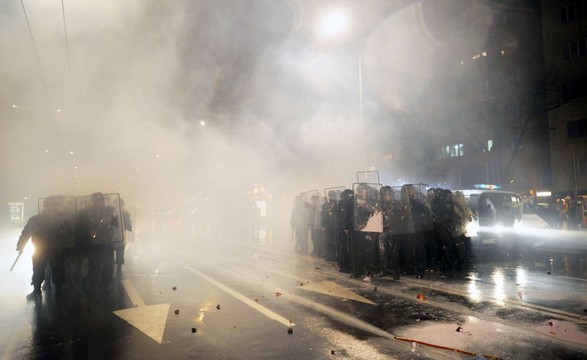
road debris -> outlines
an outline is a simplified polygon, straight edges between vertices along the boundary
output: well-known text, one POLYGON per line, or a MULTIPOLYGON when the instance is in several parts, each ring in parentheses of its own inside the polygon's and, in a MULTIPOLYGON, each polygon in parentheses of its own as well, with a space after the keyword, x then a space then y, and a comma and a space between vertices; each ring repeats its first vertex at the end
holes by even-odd
POLYGON ((177 286, 173 286, 172 289, 172 290, 176 291, 177 290, 177 286))
POLYGON ((221 306, 219 304, 215 307, 219 310, 221 309, 221 306))
POLYGON ((289 327, 291 328, 288 328, 287 333, 291 335, 292 333, 293 335, 293 328, 289 327))
POLYGON ((177 308, 174 312, 176 315, 180 313, 180 310, 178 309, 177 308))
POLYGON ((196 333, 197 331, 197 329, 192 327, 191 330, 192 333, 196 333))

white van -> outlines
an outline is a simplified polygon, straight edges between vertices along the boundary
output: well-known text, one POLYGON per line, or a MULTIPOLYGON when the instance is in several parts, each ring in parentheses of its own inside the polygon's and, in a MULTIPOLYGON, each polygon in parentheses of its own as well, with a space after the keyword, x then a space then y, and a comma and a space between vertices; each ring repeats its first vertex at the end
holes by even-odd
POLYGON ((508 247, 517 241, 517 234, 516 230, 521 224, 523 217, 523 211, 524 205, 522 197, 517 193, 499 190, 491 190, 476 189, 472 190, 460 190, 464 195, 467 200, 469 206, 476 216, 467 228, 467 234, 471 239, 473 246, 482 247, 492 247, 505 242, 508 247))

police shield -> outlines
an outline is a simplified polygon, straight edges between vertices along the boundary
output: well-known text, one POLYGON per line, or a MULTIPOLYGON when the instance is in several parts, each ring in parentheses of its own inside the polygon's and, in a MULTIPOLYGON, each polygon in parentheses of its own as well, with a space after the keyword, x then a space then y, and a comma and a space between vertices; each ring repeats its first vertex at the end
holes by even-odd
POLYGON ((319 203, 320 199, 318 190, 312 190, 300 193, 300 197, 304 203, 307 219, 307 223, 310 228, 315 229, 319 228, 319 220, 320 218, 318 213, 319 209, 319 203))
POLYGON ((453 226, 451 230, 452 237, 457 237, 466 234, 467 230, 467 224, 472 221, 473 217, 473 213, 469 207, 463 193, 459 191, 455 191, 452 195, 451 200, 453 212, 453 217, 452 222, 453 226))
POLYGON ((428 231, 433 229, 433 219, 431 207, 425 192, 426 190, 426 184, 408 184, 403 186, 407 189, 412 215, 414 222, 414 227, 415 231, 428 231))
POLYGON ((91 245, 102 245, 111 244, 116 245, 124 242, 123 232, 124 228, 122 221, 122 208, 119 193, 110 193, 106 194, 100 193, 95 193, 84 197, 84 209, 80 210, 80 220, 79 224, 81 233, 91 245))
POLYGON ((383 206, 387 217, 386 222, 387 223, 386 230, 392 235, 413 234, 415 231, 413 217, 409 199, 408 188, 406 187, 391 187, 391 199, 384 202, 383 206))
POLYGON ((380 192, 381 184, 359 183, 353 184, 353 189, 355 194, 354 199, 354 206, 353 210, 354 220, 354 230, 364 232, 375 232, 379 233, 383 232, 383 216, 381 210, 380 192))
POLYGON ((73 248, 75 244, 74 230, 75 218, 77 214, 77 207, 76 198, 72 196, 54 195, 39 199, 38 206, 40 215, 46 236, 47 245, 54 249, 64 249, 73 248))
POLYGON ((324 195, 326 199, 331 200, 337 201, 340 200, 340 194, 347 188, 343 186, 339 186, 337 187, 325 188, 324 191, 324 195))

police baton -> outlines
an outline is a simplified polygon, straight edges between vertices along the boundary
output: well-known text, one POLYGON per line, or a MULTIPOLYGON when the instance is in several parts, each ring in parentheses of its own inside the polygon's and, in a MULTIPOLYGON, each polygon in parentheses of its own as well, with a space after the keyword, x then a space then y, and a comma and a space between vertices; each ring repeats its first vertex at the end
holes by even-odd
POLYGON ((16 264, 23 252, 21 251, 19 251, 19 253, 17 257, 12 265, 10 269, 10 271, 12 271, 16 264))

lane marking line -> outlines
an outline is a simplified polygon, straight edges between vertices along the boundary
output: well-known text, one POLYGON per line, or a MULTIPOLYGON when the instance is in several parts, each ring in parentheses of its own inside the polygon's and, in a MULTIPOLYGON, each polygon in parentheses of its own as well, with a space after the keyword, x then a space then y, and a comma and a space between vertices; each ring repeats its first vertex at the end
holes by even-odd
POLYGON ((200 271, 193 268, 189 266, 186 266, 186 269, 205 280, 222 290, 226 292, 247 305, 252 308, 256 310, 267 317, 289 327, 296 326, 292 321, 287 319, 272 311, 252 300, 223 284, 211 278, 205 274, 200 271))
POLYGON ((129 280, 122 280, 121 282, 132 304, 136 307, 146 306, 145 305, 145 304, 136 290, 129 280))

